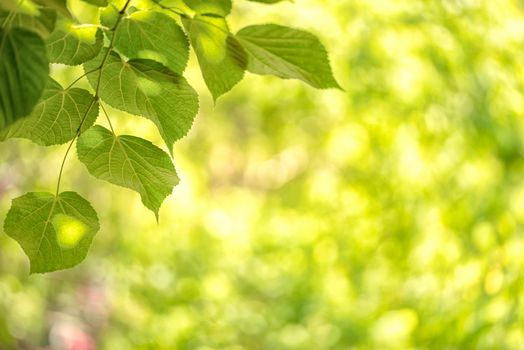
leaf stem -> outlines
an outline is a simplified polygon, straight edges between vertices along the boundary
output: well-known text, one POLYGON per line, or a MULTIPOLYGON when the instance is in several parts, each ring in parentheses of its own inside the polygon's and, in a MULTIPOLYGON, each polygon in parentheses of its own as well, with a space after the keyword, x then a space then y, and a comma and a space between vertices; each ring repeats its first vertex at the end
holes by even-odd
POLYGON ((58 197, 59 193, 60 185, 64 167, 65 165, 66 160, 74 142, 76 138, 76 134, 75 136, 70 142, 62 161, 59 173, 57 182, 56 191, 55 197, 58 197))
MULTIPOLYGON (((83 116, 75 135, 71 141, 64 155, 61 165, 58 177, 56 191, 56 197, 58 197, 64 166, 73 144, 80 134, 84 122, 91 109, 95 102, 99 100, 99 89, 104 66, 111 51, 114 46, 115 36, 115 32, 125 12, 131 1, 132 0, 127 0, 123 8, 119 12, 119 16, 115 24, 112 29, 113 35, 108 49, 99 67, 92 71, 101 70, 100 71, 95 89, 95 94, 89 106, 83 116)), ((74 81, 68 88, 70 87, 80 79, 91 72, 89 71, 74 81)), ((102 107, 109 121, 109 118, 103 106, 102 107)), ((110 124, 112 130, 112 125, 110 124)))
POLYGON ((80 135, 83 124, 92 107, 94 104, 98 99, 97 97, 94 97, 89 105, 89 106, 83 116, 79 126, 74 137, 73 138, 70 142, 68 147, 64 155, 61 165, 58 177, 56 191, 56 197, 58 197, 61 180, 66 160, 71 149, 73 144, 79 135, 80 135))
POLYGON ((103 71, 103 69, 108 57, 114 46, 115 42, 116 34, 116 30, 118 27, 125 11, 129 5, 131 0, 127 0, 124 6, 119 12, 119 16, 116 21, 114 25, 111 29, 113 33, 109 46, 103 58, 99 68, 100 69, 100 73, 99 73, 95 90, 96 92, 95 96, 98 97, 99 88, 103 71))
POLYGON ((84 73, 74 80, 66 89, 67 90, 68 90, 73 86, 80 80, 84 77, 91 73, 98 71, 101 67, 97 67, 97 68, 91 70, 84 73))
MULTIPOLYGON (((123 8, 119 12, 119 16, 114 26, 110 30, 113 34, 108 50, 105 55, 99 67, 86 72, 74 80, 66 89, 67 90, 73 86, 80 80, 84 77, 91 73, 95 72, 102 69, 105 63, 110 52, 114 46, 115 36, 115 32, 122 18, 125 11, 129 5, 131 0, 127 0, 123 8)), ((101 78, 102 72, 100 72, 97 82, 96 89, 96 97, 98 94, 98 90, 101 78)))
POLYGON ((112 124, 108 114, 103 104, 101 102, 100 105, 101 106, 104 113, 109 124, 110 128, 111 129, 112 133, 116 135, 112 124))

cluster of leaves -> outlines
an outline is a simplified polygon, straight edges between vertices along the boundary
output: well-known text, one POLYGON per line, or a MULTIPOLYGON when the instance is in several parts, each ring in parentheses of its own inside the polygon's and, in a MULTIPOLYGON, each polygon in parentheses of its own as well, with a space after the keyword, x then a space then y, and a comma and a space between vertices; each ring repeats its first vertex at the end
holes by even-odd
MULTIPOLYGON (((60 183, 66 158, 76 140, 77 157, 94 177, 134 190, 140 194, 143 204, 158 216, 160 205, 179 181, 170 155, 147 140, 128 135, 117 135, 103 104, 150 119, 157 127, 170 152, 175 142, 187 134, 198 111, 198 95, 182 75, 187 65, 190 46, 195 51, 205 82, 215 100, 228 91, 242 79, 246 70, 253 73, 274 75, 286 79, 299 79, 317 88, 337 88, 324 47, 313 34, 275 24, 251 25, 232 35, 226 19, 232 8, 231 0, 180 0, 166 4, 159 1, 140 2, 140 7, 133 6, 132 1, 84 0, 89 4, 99 7, 100 19, 98 24, 78 24, 68 10, 65 0, 23 0, 13 3, 9 0, 0 4, 0 140, 15 137, 26 138, 44 146, 69 143, 61 165, 55 194, 31 192, 13 200, 4 225, 5 232, 19 243, 30 259, 31 273, 41 273, 72 267, 84 259, 94 236, 99 228, 97 214, 88 201, 75 192, 60 192, 60 183), (49 76, 49 63, 83 66, 85 73, 64 87, 49 76), (102 111, 109 123, 110 129, 94 124, 102 111), (74 87, 77 82, 86 77, 93 91, 74 87)), ((281 0, 250 0, 265 3, 275 3, 281 0)))

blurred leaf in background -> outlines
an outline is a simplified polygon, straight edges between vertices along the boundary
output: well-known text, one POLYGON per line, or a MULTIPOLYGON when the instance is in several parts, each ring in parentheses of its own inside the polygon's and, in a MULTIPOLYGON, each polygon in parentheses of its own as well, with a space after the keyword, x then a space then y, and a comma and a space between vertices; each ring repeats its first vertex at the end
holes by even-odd
MULTIPOLYGON (((524 339, 522 272, 524 265, 524 155, 524 4, 516 0, 487 1, 431 0, 332 1, 306 0, 268 6, 237 0, 230 23, 233 33, 251 23, 278 23, 313 31, 330 50, 334 74, 345 91, 316 91, 295 81, 249 75, 229 94, 221 98, 214 108, 211 94, 204 95, 194 129, 173 148, 180 182, 160 210, 160 223, 140 204, 140 197, 121 188, 102 186, 76 161, 71 161, 64 189, 77 188, 97 209, 101 226, 86 262, 72 270, 27 277, 28 264, 15 241, 0 234, 0 349, 95 349, 156 349, 241 350, 274 349, 521 349, 524 339)), ((62 159, 60 149, 44 150, 24 140, 8 140, 0 157, 0 209, 6 213, 10 199, 21 195, 28 187, 43 192, 55 181, 56 172, 49 170, 62 159)), ((120 130, 138 130, 165 148, 152 122, 127 116, 116 121, 120 130)), ((206 87, 197 69, 198 60, 191 55, 188 80, 201 94, 206 87)), ((74 67, 52 66, 56 81, 79 74, 74 67)), ((89 16, 88 6, 70 1, 71 12, 89 16)))

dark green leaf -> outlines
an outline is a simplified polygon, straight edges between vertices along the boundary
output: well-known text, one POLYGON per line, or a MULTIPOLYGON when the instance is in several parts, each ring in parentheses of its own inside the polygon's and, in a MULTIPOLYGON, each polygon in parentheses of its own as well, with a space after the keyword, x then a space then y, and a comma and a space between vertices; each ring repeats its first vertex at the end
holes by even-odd
MULTIPOLYGON (((44 8, 40 8, 38 16, 34 16, 20 12, 17 12, 14 16, 11 23, 11 27, 16 27, 26 29, 34 32, 38 34, 45 39, 53 31, 55 27, 56 17, 56 11, 52 9, 44 8)), ((8 15, 8 12, 0 12, 0 23, 2 23, 8 15)))
POLYGON ((67 0, 33 0, 34 2, 40 5, 54 9, 58 11, 63 15, 69 18, 73 18, 67 7, 67 0))
POLYGON ((158 219, 158 211, 164 199, 172 192, 173 188, 179 181, 170 157, 159 148, 148 141, 137 137, 125 135, 117 136, 110 131, 100 126, 94 126, 81 135, 77 143, 78 158, 84 163, 91 174, 100 179, 134 190, 140 194, 143 204, 148 208, 153 211, 158 219))
POLYGON ((0 2, 0 8, 4 10, 9 12, 17 10, 18 6, 17 7, 18 1, 14 0, 3 0, 1 1, 0 2))
MULTIPOLYGON (((113 51, 109 56, 102 72, 98 71, 88 74, 88 79, 95 88, 100 74, 101 74, 99 96, 111 106, 131 113, 148 118, 154 122, 171 152, 174 142, 187 134, 198 110, 198 97, 196 93, 183 77, 171 71, 155 61, 139 59, 124 61, 113 51)), ((106 51, 102 50, 101 54, 93 60, 85 63, 84 67, 87 72, 100 66, 101 61, 106 51)))
POLYGON ((167 15, 162 13, 151 11, 137 11, 122 20, 116 32, 115 47, 128 58, 142 58, 151 59, 161 63, 172 70, 173 72, 181 74, 184 70, 186 66, 189 52, 189 43, 184 33, 175 20, 167 15))
POLYGON ((57 197, 50 193, 36 192, 31 192, 13 200, 11 207, 4 223, 4 230, 6 234, 18 242, 30 260, 30 273, 43 273, 68 268, 76 265, 85 259, 93 238, 99 228, 97 214, 88 202, 75 192, 63 192, 57 197))
POLYGON ((41 99, 29 116, 18 121, 6 129, 0 132, 0 140, 16 137, 29 139, 38 144, 46 146, 64 143, 74 138, 83 118, 82 130, 88 129, 95 121, 98 115, 98 104, 87 90, 77 88, 73 88, 65 90, 55 81, 50 78, 41 99))
POLYGON ((230 34, 226 21, 222 18, 196 15, 193 20, 186 20, 186 27, 188 28, 191 42, 197 56, 204 80, 215 100, 220 96, 232 89, 232 87, 242 80, 247 63, 247 57, 245 51, 234 37, 230 34))
POLYGON ((326 50, 317 37, 307 32, 278 25, 268 24, 251 26, 244 28, 237 33, 237 38, 249 54, 248 71, 258 74, 271 74, 286 79, 290 78, 299 79, 317 88, 340 88, 333 76, 329 62, 326 50))
POLYGON ((48 67, 48 63, 44 41, 36 34, 27 30, 18 28, 4 29, 0 27, 0 130, 11 124, 20 118, 26 116, 30 113, 42 94, 47 81, 48 67))
POLYGON ((104 7, 108 5, 108 1, 106 0, 83 0, 83 1, 92 5, 94 5, 98 7, 104 7))

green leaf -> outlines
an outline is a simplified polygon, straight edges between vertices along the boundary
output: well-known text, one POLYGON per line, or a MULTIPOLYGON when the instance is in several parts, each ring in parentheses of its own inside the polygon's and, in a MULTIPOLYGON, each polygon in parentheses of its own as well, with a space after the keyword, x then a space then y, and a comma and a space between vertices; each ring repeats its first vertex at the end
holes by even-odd
POLYGON ((85 164, 89 172, 95 177, 126 188, 132 189, 140 194, 143 204, 155 213, 158 221, 158 211, 164 199, 172 193, 173 188, 179 181, 175 169, 169 156, 159 148, 148 141, 137 137, 125 135, 117 136, 107 129, 97 125, 91 128, 81 135, 77 143, 78 158, 85 164))
POLYGON ((58 11, 63 15, 68 18, 72 18, 72 16, 67 7, 67 0, 33 0, 35 4, 36 3, 40 5, 54 9, 58 11))
POLYGON ((50 61, 54 63, 62 63, 68 65, 79 65, 95 57, 101 50, 103 43, 103 37, 102 33, 98 27, 94 25, 81 25, 63 24, 54 31, 46 41, 48 54, 50 61))
POLYGON ((47 81, 48 67, 48 63, 44 41, 35 33, 19 28, 12 28, 8 29, 0 28, 0 130, 16 121, 16 120, 29 114, 41 96, 47 81))
POLYGON ((22 13, 28 15, 34 16, 38 15, 39 11, 42 7, 35 1, 27 0, 23 1, 17 0, 0 0, 0 9, 4 10, 8 12, 15 12, 18 14, 22 13))
POLYGON ((116 32, 115 43, 115 47, 123 54, 130 59, 137 58, 151 59, 161 63, 172 70, 173 72, 181 74, 184 70, 188 61, 189 49, 189 45, 187 37, 174 19, 167 15, 162 13, 151 11, 137 11, 122 20, 116 32))
POLYGON ((251 72, 258 74, 270 74, 286 79, 299 79, 316 88, 340 88, 332 73, 326 50, 317 37, 307 32, 273 24, 248 26, 239 31, 236 36, 249 55, 249 61, 247 69, 251 72))
POLYGON ((119 11, 115 6, 115 5, 111 3, 106 7, 100 10, 100 23, 104 26, 108 28, 113 28, 118 20, 120 16, 119 11))
POLYGON ((221 16, 223 17, 227 15, 231 12, 232 5, 231 0, 183 0, 186 5, 199 14, 211 14, 221 16))
MULTIPOLYGON (((143 116, 154 122, 171 153, 172 146, 174 142, 187 134, 192 124, 198 110, 198 96, 194 90, 183 77, 171 71, 157 62, 143 59, 138 59, 123 61, 117 53, 111 52, 108 57, 102 72, 97 71, 87 75, 89 82, 96 88, 98 77, 101 73, 99 96, 111 106, 133 114, 143 116)), ((84 64, 85 71, 90 71, 100 66, 106 51, 102 50, 101 54, 96 58, 84 64)))
MULTIPOLYGON (((13 27, 22 28, 36 33, 45 39, 54 29, 57 15, 55 10, 46 8, 40 8, 38 16, 34 16, 20 12, 15 13, 10 26, 13 27)), ((2 23, 8 15, 10 13, 1 11, 0 14, 0 23, 2 23)))
POLYGON ((82 0, 85 2, 98 7, 104 7, 108 5, 108 1, 106 0, 82 0))
POLYGON ((284 1, 285 0, 249 0, 247 1, 256 2, 268 4, 272 4, 284 1))
POLYGON ((230 90, 243 78, 247 63, 247 57, 245 51, 234 37, 230 34, 226 21, 222 18, 196 15, 192 20, 186 20, 185 22, 188 29, 191 42, 197 56, 203 77, 215 101, 219 97, 230 90))
POLYGON ((76 265, 85 259, 93 238, 99 228, 97 215, 90 203, 75 192, 63 192, 57 197, 50 193, 38 192, 31 192, 13 200, 11 206, 4 223, 4 230, 6 234, 18 242, 30 260, 30 273, 44 273, 68 268, 76 265))
POLYGON ((17 5, 18 1, 14 0, 3 0, 1 1, 0 2, 0 8, 3 10, 9 11, 9 12, 17 10, 18 6, 17 5))
POLYGON ((78 88, 72 88, 64 90, 57 82, 49 77, 48 83, 41 99, 33 111, 29 116, 18 121, 6 129, 0 132, 0 141, 13 137, 26 138, 31 140, 38 144, 46 146, 64 143, 74 138, 81 123, 82 119, 84 119, 81 130, 84 131, 94 124, 99 112, 98 102, 96 102, 93 96, 86 90, 78 88))

